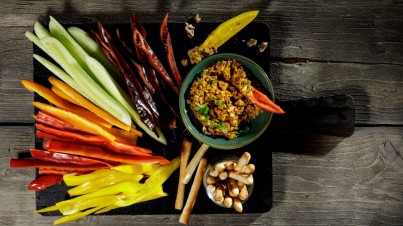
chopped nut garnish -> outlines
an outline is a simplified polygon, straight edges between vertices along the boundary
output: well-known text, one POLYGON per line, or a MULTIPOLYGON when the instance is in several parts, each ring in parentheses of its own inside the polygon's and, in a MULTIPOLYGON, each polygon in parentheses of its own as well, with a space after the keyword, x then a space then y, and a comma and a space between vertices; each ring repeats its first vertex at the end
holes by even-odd
POLYGON ((258 51, 260 52, 264 52, 268 45, 268 42, 263 42, 259 43, 258 47, 258 51))
POLYGON ((193 21, 194 19, 195 23, 199 23, 201 19, 202 18, 198 15, 200 14, 196 14, 193 18, 193 21))
POLYGON ((186 67, 188 64, 188 59, 185 59, 181 60, 181 62, 182 66, 186 67))
POLYGON ((187 35, 189 38, 193 38, 194 37, 194 33, 195 27, 193 25, 186 22, 185 31, 186 29, 187 35))
POLYGON ((250 40, 246 42, 246 45, 249 47, 251 47, 257 44, 257 40, 255 39, 250 39, 250 40))

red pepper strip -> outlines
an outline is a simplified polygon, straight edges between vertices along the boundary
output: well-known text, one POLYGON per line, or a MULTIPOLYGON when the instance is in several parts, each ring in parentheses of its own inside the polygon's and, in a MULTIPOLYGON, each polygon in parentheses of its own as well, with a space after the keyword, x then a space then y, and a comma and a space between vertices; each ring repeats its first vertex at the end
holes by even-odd
POLYGON ((129 164, 148 164, 153 163, 168 164, 170 161, 160 156, 136 156, 123 154, 111 153, 107 152, 100 148, 91 146, 83 145, 73 143, 61 142, 63 141, 50 140, 47 150, 51 151, 77 155, 91 157, 106 160, 129 164))
POLYGON ((34 149, 30 149, 30 153, 33 158, 36 159, 44 161, 59 163, 68 163, 82 165, 100 165, 104 164, 109 167, 113 166, 105 162, 95 159, 79 156, 69 154, 53 152, 42 150, 34 149))
POLYGON ((35 121, 40 123, 48 125, 61 130, 68 131, 83 131, 78 128, 70 124, 58 119, 54 117, 49 114, 39 111, 36 117, 34 117, 35 121))
POLYGON ((52 174, 50 175, 43 175, 37 178, 30 182, 29 186, 28 184, 28 189, 31 190, 42 191, 51 186, 55 184, 59 183, 63 180, 63 176, 62 175, 52 174))
POLYGON ((148 156, 152 155, 152 150, 148 149, 137 146, 127 144, 114 141, 109 141, 105 139, 101 136, 95 135, 91 135, 74 133, 66 131, 62 131, 39 124, 35 124, 37 129, 36 134, 38 137, 55 139, 63 141, 72 142, 80 142, 97 146, 103 147, 111 151, 116 152, 134 155, 141 155, 148 156))
POLYGON ((60 137, 52 134, 46 133, 42 131, 38 130, 36 130, 35 133, 36 137, 40 138, 44 138, 55 139, 62 141, 71 142, 73 141, 70 139, 60 137))
POLYGON ((164 48, 169 66, 176 82, 178 87, 180 87, 182 83, 182 78, 179 72, 176 62, 172 45, 170 34, 168 28, 168 13, 166 13, 161 23, 160 30, 160 38, 164 48))
MULTIPOLYGON (((76 171, 66 170, 61 170, 45 168, 39 168, 38 173, 40 175, 47 175, 51 174, 62 175, 76 173, 77 176, 78 172, 76 171)), ((88 171, 81 171, 78 173, 83 174, 84 174, 92 172, 92 170, 88 171)))
POLYGON ((174 92, 179 95, 179 89, 172 80, 162 64, 151 48, 135 26, 132 26, 133 34, 133 41, 134 45, 142 51, 147 58, 148 59, 148 63, 161 75, 162 79, 166 81, 174 92))
POLYGON ((272 112, 278 114, 284 114, 285 112, 277 105, 266 96, 266 95, 254 88, 253 89, 252 95, 247 95, 247 97, 252 103, 266 111, 272 112))
POLYGON ((75 164, 57 163, 33 159, 11 159, 10 162, 10 167, 15 168, 45 168, 63 170, 77 171, 90 170, 95 170, 100 169, 109 168, 108 166, 104 165, 79 165, 75 164))

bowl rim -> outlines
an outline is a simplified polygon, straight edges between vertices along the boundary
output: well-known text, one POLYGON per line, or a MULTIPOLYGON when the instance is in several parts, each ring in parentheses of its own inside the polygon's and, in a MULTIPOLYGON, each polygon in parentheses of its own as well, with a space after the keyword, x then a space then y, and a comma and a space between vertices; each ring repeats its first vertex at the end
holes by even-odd
MULTIPOLYGON (((184 79, 180 90, 179 97, 179 103, 180 113, 182 121, 186 128, 191 134, 194 138, 210 147, 223 150, 228 150, 240 148, 245 146, 251 143, 261 136, 267 128, 271 121, 273 113, 269 112, 264 112, 257 117, 268 117, 264 122, 264 126, 254 134, 251 138, 244 142, 235 143, 230 145, 221 145, 208 140, 210 139, 225 140, 225 138, 213 138, 202 133, 201 133, 191 121, 186 105, 186 100, 185 95, 188 89, 196 76, 205 68, 211 65, 220 60, 229 59, 234 59, 238 62, 242 64, 242 66, 250 70, 252 70, 246 64, 252 66, 262 75, 260 79, 256 77, 262 84, 264 84, 262 80, 269 86, 263 88, 270 92, 270 96, 273 101, 275 100, 275 95, 272 84, 266 72, 254 61, 244 56, 238 54, 230 53, 220 53, 208 57, 204 59, 195 65, 193 67, 188 73, 184 79), (188 84, 184 84, 189 80, 190 80, 188 84), (189 122, 186 121, 186 117, 187 118, 189 122), (192 126, 189 125, 190 122, 192 126)), ((235 142, 236 138, 232 140, 226 140, 235 142)))

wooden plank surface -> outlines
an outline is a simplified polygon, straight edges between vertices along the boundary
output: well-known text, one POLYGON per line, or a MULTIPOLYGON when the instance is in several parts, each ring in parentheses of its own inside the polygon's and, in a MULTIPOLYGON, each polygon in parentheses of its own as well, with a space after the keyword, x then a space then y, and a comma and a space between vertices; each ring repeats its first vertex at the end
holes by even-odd
MULTIPOLYGON (((107 23, 127 23, 130 13, 134 11, 141 13, 143 21, 158 23, 166 10, 171 12, 170 21, 183 23, 199 12, 203 22, 219 22, 244 11, 259 8, 260 14, 256 21, 267 23, 271 30, 271 77, 278 98, 282 100, 292 100, 332 94, 350 94, 355 99, 357 128, 353 136, 345 139, 314 135, 302 137, 281 137, 273 150, 273 208, 265 214, 235 215, 191 215, 191 225, 215 225, 219 224, 242 225, 403 225, 403 127, 403 61, 403 13, 403 1, 396 0, 380 1, 321 1, 299 0, 273 1, 159 1, 109 1, 105 0, 89 1, 67 0, 21 1, 5 0, 0 3, 0 117, 0 203, 0 225, 49 225, 57 218, 31 213, 35 208, 35 193, 25 188, 34 176, 34 170, 15 170, 8 167, 9 159, 33 147, 34 141, 31 115, 33 95, 24 90, 19 81, 23 79, 32 79, 33 72, 32 45, 24 36, 25 31, 32 30, 35 21, 48 22, 48 15, 53 15, 63 23, 90 23, 100 19, 107 23)), ((160 215, 156 216, 90 216, 71 225, 130 225, 178 225, 179 215, 160 215)))
MULTIPOLYGON (((269 212, 262 214, 226 215, 192 215, 190 221, 191 225, 215 225, 219 224, 240 225, 289 225, 293 224, 304 225, 371 225, 403 225, 403 218, 401 211, 403 207, 403 157, 403 128, 377 127, 358 127, 352 137, 344 139, 327 136, 307 136, 300 145, 298 149, 289 149, 277 143, 273 150, 273 207, 269 212)), ((18 153, 24 152, 34 144, 32 128, 23 126, 15 127, 2 126, 0 130, 0 137, 7 138, 0 145, 0 166, 1 172, 0 183, 0 225, 49 225, 57 218, 53 217, 44 217, 31 211, 35 209, 35 199, 34 192, 26 190, 26 186, 34 178, 34 170, 24 169, 8 169, 9 158, 18 156, 18 153)), ((136 216, 90 216, 71 225, 114 225, 118 219, 120 225, 133 225, 133 221, 140 225, 162 225, 167 224, 178 225, 179 214, 175 215, 136 216)))
POLYGON ((171 12, 170 21, 184 23, 196 13, 200 13, 202 21, 209 22, 221 21, 243 11, 256 8, 262 9, 257 21, 268 23, 272 32, 271 39, 271 47, 273 61, 271 78, 274 82, 277 96, 283 99, 327 95, 335 93, 350 93, 357 99, 357 122, 361 124, 402 124, 403 120, 402 112, 403 98, 401 87, 403 82, 402 45, 399 38, 403 37, 403 31, 397 28, 402 24, 403 16, 397 12, 403 7, 400 2, 369 1, 352 4, 348 1, 328 4, 308 1, 286 1, 269 3, 265 1, 250 3, 239 2, 228 7, 225 1, 206 1, 202 3, 190 1, 186 3, 172 3, 164 5, 151 1, 117 1, 112 6, 104 1, 96 1, 83 4, 78 1, 34 1, 3 1, 4 7, 0 8, 1 43, 1 62, 0 97, 2 101, 0 108, 4 114, 0 114, 0 122, 15 123, 33 122, 30 116, 33 108, 30 104, 33 96, 23 90, 19 82, 20 78, 32 78, 32 45, 24 36, 24 31, 31 30, 36 19, 47 23, 47 15, 53 15, 63 23, 90 23, 100 19, 106 22, 115 23, 127 22, 131 11, 142 12, 144 22, 159 22, 165 10, 171 12), (292 86, 296 79, 304 85, 292 86), (225 10, 221 10, 225 6, 225 10))

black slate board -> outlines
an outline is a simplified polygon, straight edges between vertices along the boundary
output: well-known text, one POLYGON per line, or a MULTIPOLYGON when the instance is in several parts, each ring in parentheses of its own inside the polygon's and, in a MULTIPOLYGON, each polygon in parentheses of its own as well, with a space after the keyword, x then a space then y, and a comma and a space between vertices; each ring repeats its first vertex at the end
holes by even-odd
MULTIPOLYGON (((241 156, 244 151, 250 152, 252 156, 251 162, 257 166, 254 174, 255 184, 252 196, 244 205, 244 213, 263 213, 269 211, 272 206, 272 154, 270 148, 271 142, 267 142, 273 135, 270 126, 265 133, 253 143, 241 149, 226 151, 210 148, 205 155, 209 161, 222 155, 232 155, 241 156)), ((221 53, 227 52, 241 54, 255 61, 269 74, 270 66, 270 47, 260 54, 256 46, 248 48, 245 42, 252 38, 262 42, 269 42, 270 32, 268 25, 261 23, 252 23, 217 50, 221 53)), ((174 206, 178 181, 179 169, 169 179, 164 185, 164 189, 170 196, 118 209, 105 213, 109 215, 127 215, 180 214, 182 211, 175 210, 174 206)), ((186 51, 196 45, 201 44, 207 36, 218 24, 212 23, 201 23, 195 24, 195 37, 191 39, 187 37, 185 30, 185 24, 174 23, 169 26, 177 62, 183 78, 191 68, 191 65, 184 67, 180 64, 181 60, 187 58, 186 51)), ((161 155, 171 159, 179 155, 181 143, 185 137, 193 141, 192 156, 201 144, 192 138, 183 126, 180 118, 178 118, 178 128, 174 131, 165 131, 168 141, 168 146, 161 145, 146 136, 140 138, 138 144, 152 149, 157 155, 161 155)), ((46 190, 36 193, 36 204, 38 209, 53 205, 57 202, 69 198, 67 191, 68 187, 64 185, 54 185, 46 190)), ((219 207, 209 200, 202 186, 193 210, 194 214, 212 214, 229 213, 238 214, 232 209, 227 209, 219 207)), ((159 24, 144 24, 147 31, 147 40, 162 61, 165 61, 159 40, 159 24)), ((47 79, 50 74, 44 67, 34 60, 34 81, 49 86, 47 79)), ((121 32, 130 31, 130 24, 106 25, 107 29, 112 26, 121 28, 121 32)), ((95 24, 85 24, 83 25, 76 25, 88 31, 95 29, 95 24)), ((34 47, 34 53, 47 57, 38 48, 34 47)), ((36 148, 41 148, 41 139, 36 138, 36 148)), ((60 215, 57 211, 43 214, 49 216, 60 215)), ((185 200, 190 189, 192 181, 186 187, 185 200)), ((42 99, 35 95, 36 100, 42 99)))

